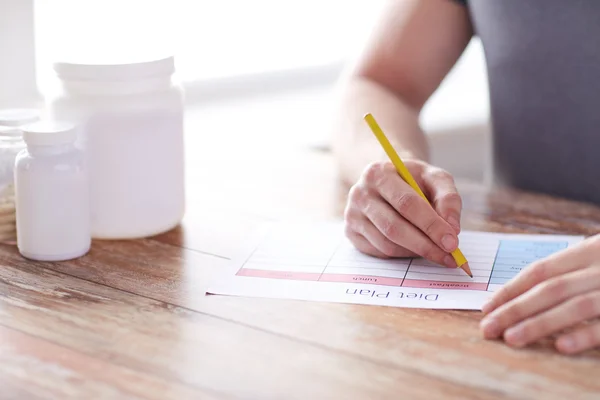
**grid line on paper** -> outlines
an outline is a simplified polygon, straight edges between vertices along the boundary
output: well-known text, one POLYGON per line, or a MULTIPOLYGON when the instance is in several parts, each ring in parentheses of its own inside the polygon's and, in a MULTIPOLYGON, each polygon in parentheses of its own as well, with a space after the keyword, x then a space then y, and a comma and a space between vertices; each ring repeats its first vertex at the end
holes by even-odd
MULTIPOLYGON (((418 272, 414 271, 410 271, 415 274, 430 275, 452 276, 459 277, 451 272, 455 271, 454 270, 454 269, 447 268, 450 269, 450 273, 434 272, 426 272, 420 271, 418 272)), ((481 276, 473 274, 474 276, 474 278, 482 278, 486 276, 481 276)))
POLYGON ((320 281, 327 268, 333 259, 336 255, 339 249, 344 241, 342 239, 336 246, 336 247, 326 264, 323 269, 323 270, 316 281, 320 281))
POLYGON ((240 273, 248 262, 253 256, 257 251, 260 246, 261 245, 256 245, 256 247, 254 248, 243 262, 242 264, 236 273, 236 275, 240 274, 240 273))
MULTIPOLYGON (((453 271, 456 269, 452 268, 444 267, 440 267, 421 265, 415 265, 415 267, 422 268, 426 268, 431 269, 435 271, 434 267, 435 268, 444 268, 444 270, 448 270, 453 271)), ((474 274, 477 271, 482 271, 486 272, 490 270, 487 268, 471 268, 471 270, 474 274)), ((440 274, 444 274, 445 273, 437 272, 417 272, 420 273, 440 274)), ((416 271, 412 271, 410 272, 414 272, 416 271)))
POLYGON ((502 246, 502 240, 500 240, 498 244, 498 248, 497 248, 496 252, 490 273, 488 281, 486 288, 486 292, 487 291, 489 290, 489 286, 492 278, 493 273, 496 263, 500 250, 502 246))
MULTIPOLYGON (((328 266, 331 267, 338 267, 350 270, 355 269, 360 269, 358 270, 367 269, 386 270, 393 271, 397 271, 399 268, 383 267, 372 267, 366 268, 360 265, 336 265, 328 266)), ((451 273, 437 272, 410 271, 413 273, 423 274, 440 275, 444 275, 453 276, 452 272, 455 269, 445 268, 450 270, 451 273)), ((475 272, 480 271, 488 272, 490 269, 479 269, 471 268, 475 277, 475 272)), ((411 259, 408 265, 411 265, 412 261, 411 259)), ((272 263, 263 263, 266 264, 274 264, 272 263)), ((425 267, 428 268, 436 268, 434 267, 425 267)), ((409 271, 405 271, 405 275, 406 273, 409 271)), ((484 277, 484 275, 478 277, 484 277)), ((424 267, 422 266, 416 266, 419 267, 424 267)))
POLYGON ((409 263, 409 264, 406 269, 404 277, 403 276, 402 281, 400 285, 401 286, 403 286, 405 280, 411 265, 414 260, 415 259, 411 257, 409 263))
MULTIPOLYGON (((382 269, 386 267, 399 266, 404 266, 404 264, 402 263, 395 264, 393 259, 384 260, 380 261, 375 260, 375 261, 358 260, 354 258, 350 259, 344 259, 336 261, 341 264, 345 262, 352 263, 352 262, 359 263, 360 267, 358 268, 362 268, 367 265, 372 268, 380 268, 382 269)), ((350 267, 351 266, 345 265, 339 265, 344 266, 350 267)), ((388 269, 393 269, 392 267, 388 269)))

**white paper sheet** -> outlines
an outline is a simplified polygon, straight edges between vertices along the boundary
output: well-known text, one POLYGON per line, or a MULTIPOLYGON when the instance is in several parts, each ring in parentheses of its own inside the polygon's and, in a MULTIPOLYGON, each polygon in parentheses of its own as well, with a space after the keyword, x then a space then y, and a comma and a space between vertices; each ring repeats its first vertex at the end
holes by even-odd
POLYGON ((505 234, 474 232, 462 232, 459 237, 461 249, 469 262, 474 278, 470 278, 461 270, 438 266, 421 258, 385 260, 365 255, 357 251, 343 234, 343 225, 338 222, 320 222, 316 223, 285 223, 270 225, 248 243, 237 259, 232 260, 231 268, 206 293, 239 296, 275 298, 433 309, 480 309, 490 294, 512 278, 524 268, 536 260, 566 248, 582 240, 583 236, 505 234))

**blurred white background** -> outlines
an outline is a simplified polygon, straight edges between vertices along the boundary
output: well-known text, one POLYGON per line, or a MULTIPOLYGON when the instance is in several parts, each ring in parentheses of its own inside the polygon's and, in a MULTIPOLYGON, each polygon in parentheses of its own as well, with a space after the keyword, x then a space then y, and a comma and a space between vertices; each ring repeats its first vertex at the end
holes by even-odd
MULTIPOLYGON (((246 139, 256 137, 257 145, 262 145, 260 131, 266 128, 255 115, 269 115, 273 120, 270 129, 276 129, 279 142, 291 147, 328 146, 328 132, 326 127, 332 90, 344 66, 361 47, 377 17, 382 0, 252 0, 0 0, 0 53, 4 56, 0 68, 0 107, 34 105, 54 77, 51 66, 54 60, 71 59, 86 61, 157 57, 174 52, 179 78, 185 86, 189 121, 205 121, 199 125, 192 123, 191 129, 207 130, 226 115, 238 122, 238 127, 231 127, 231 135, 243 135, 246 139)), ((489 106, 483 54, 479 41, 475 38, 459 63, 425 107, 422 117, 423 125, 430 138, 434 161, 460 177, 483 180, 487 159, 487 142, 489 134, 489 106)))

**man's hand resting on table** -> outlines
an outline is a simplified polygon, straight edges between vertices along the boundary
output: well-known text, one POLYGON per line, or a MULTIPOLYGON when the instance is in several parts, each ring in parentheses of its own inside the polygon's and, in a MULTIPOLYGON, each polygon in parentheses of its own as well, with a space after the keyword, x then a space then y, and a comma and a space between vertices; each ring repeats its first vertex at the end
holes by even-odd
POLYGON ((406 159, 405 164, 433 206, 429 205, 400 177, 392 163, 384 162, 373 163, 366 168, 359 180, 351 189, 344 217, 345 221, 346 235, 360 252, 379 257, 403 257, 420 256, 442 265, 456 268, 456 263, 449 253, 458 247, 458 234, 460 230, 460 216, 462 204, 453 179, 449 173, 419 160, 406 159))
POLYGON ((556 348, 563 353, 572 354, 600 346, 600 269, 600 234, 579 244, 531 265, 496 293, 483 308, 485 316, 480 325, 485 338, 502 338, 511 346, 522 347, 548 337, 558 334, 555 343, 556 348), (570 332, 562 332, 567 328, 570 332))

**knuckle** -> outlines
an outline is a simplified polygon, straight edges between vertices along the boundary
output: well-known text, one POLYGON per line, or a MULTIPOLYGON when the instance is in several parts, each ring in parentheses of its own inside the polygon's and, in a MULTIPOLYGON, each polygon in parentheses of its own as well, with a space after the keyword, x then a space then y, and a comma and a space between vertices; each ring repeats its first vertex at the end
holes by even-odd
POLYGON ((544 297, 549 296, 556 298, 564 298, 567 296, 569 287, 568 282, 563 279, 556 279, 543 283, 539 285, 538 284, 539 288, 540 296, 544 297))
POLYGON ((580 296, 576 302, 575 305, 576 310, 582 315, 586 317, 593 317, 598 315, 600 311, 600 293, 592 293, 580 296))
POLYGON ((395 202, 396 203, 396 207, 399 213, 405 215, 411 214, 412 210, 417 206, 419 199, 418 195, 408 192, 404 192, 400 195, 399 195, 395 202))
POLYGON ((353 236, 356 235, 364 235, 364 220, 359 218, 349 217, 345 222, 344 228, 345 234, 353 236))
POLYGON ((354 237, 355 233, 354 228, 353 230, 351 226, 349 223, 345 223, 344 226, 344 234, 347 238, 351 239, 354 237))
POLYGON ((424 227, 424 231, 426 235, 430 237, 434 236, 439 230, 443 229, 438 222, 437 218, 430 218, 432 219, 428 220, 424 227))
POLYGON ((371 162, 366 168, 363 175, 364 180, 369 184, 377 184, 381 179, 386 169, 386 162, 371 162))
POLYGON ((380 162, 380 167, 383 174, 387 174, 391 173, 392 174, 396 174, 398 173, 396 168, 392 162, 390 161, 380 162))
POLYGON ((364 207, 368 200, 369 195, 368 190, 364 187, 360 185, 355 185, 350 189, 349 196, 349 202, 359 207, 364 207))
POLYGON ((355 201, 360 195, 361 186, 357 184, 351 187, 348 194, 348 198, 350 202, 355 201))
POLYGON ((523 324, 524 330, 526 337, 530 337, 534 336, 537 337, 544 336, 553 331, 556 324, 552 322, 552 320, 544 316, 527 321, 523 324))
POLYGON ((443 169, 435 167, 431 167, 426 171, 426 176, 431 180, 447 180, 453 182, 454 182, 454 178, 453 177, 450 173, 443 169))
POLYGON ((424 171, 428 168, 432 168, 428 164, 423 161, 415 159, 407 159, 405 162, 406 167, 414 173, 419 173, 417 174, 422 175, 424 171))
POLYGON ((460 195, 456 192, 447 192, 440 197, 438 201, 442 202, 446 204, 450 204, 458 206, 460 209, 462 206, 462 199, 460 195))
POLYGON ((398 236, 398 227, 391 221, 386 219, 382 223, 380 229, 384 236, 390 239, 391 240, 396 241, 396 240, 398 236))
POLYGON ((518 321, 522 320, 523 314, 522 308, 518 304, 516 305, 512 305, 506 308, 506 309, 503 314, 503 318, 506 324, 511 324, 517 321, 518 321))
POLYGON ((346 224, 347 226, 347 221, 351 220, 353 217, 353 212, 351 207, 350 206, 346 206, 343 213, 343 218, 345 222, 346 220, 346 224))
POLYGON ((359 187, 358 184, 354 184, 356 185, 351 186, 347 194, 347 200, 346 205, 348 206, 356 200, 358 187, 359 187))
POLYGON ((361 211, 365 216, 369 216, 373 218, 373 219, 377 219, 380 218, 381 212, 377 204, 372 201, 365 199, 361 205, 360 206, 361 211))
POLYGON ((545 280, 548 275, 548 267, 547 263, 542 261, 543 262, 537 262, 533 264, 529 267, 529 274, 530 279, 534 282, 541 282, 545 280))
POLYGON ((348 203, 345 208, 344 211, 343 216, 345 221, 350 221, 358 218, 358 217, 360 213, 352 203, 348 203))

